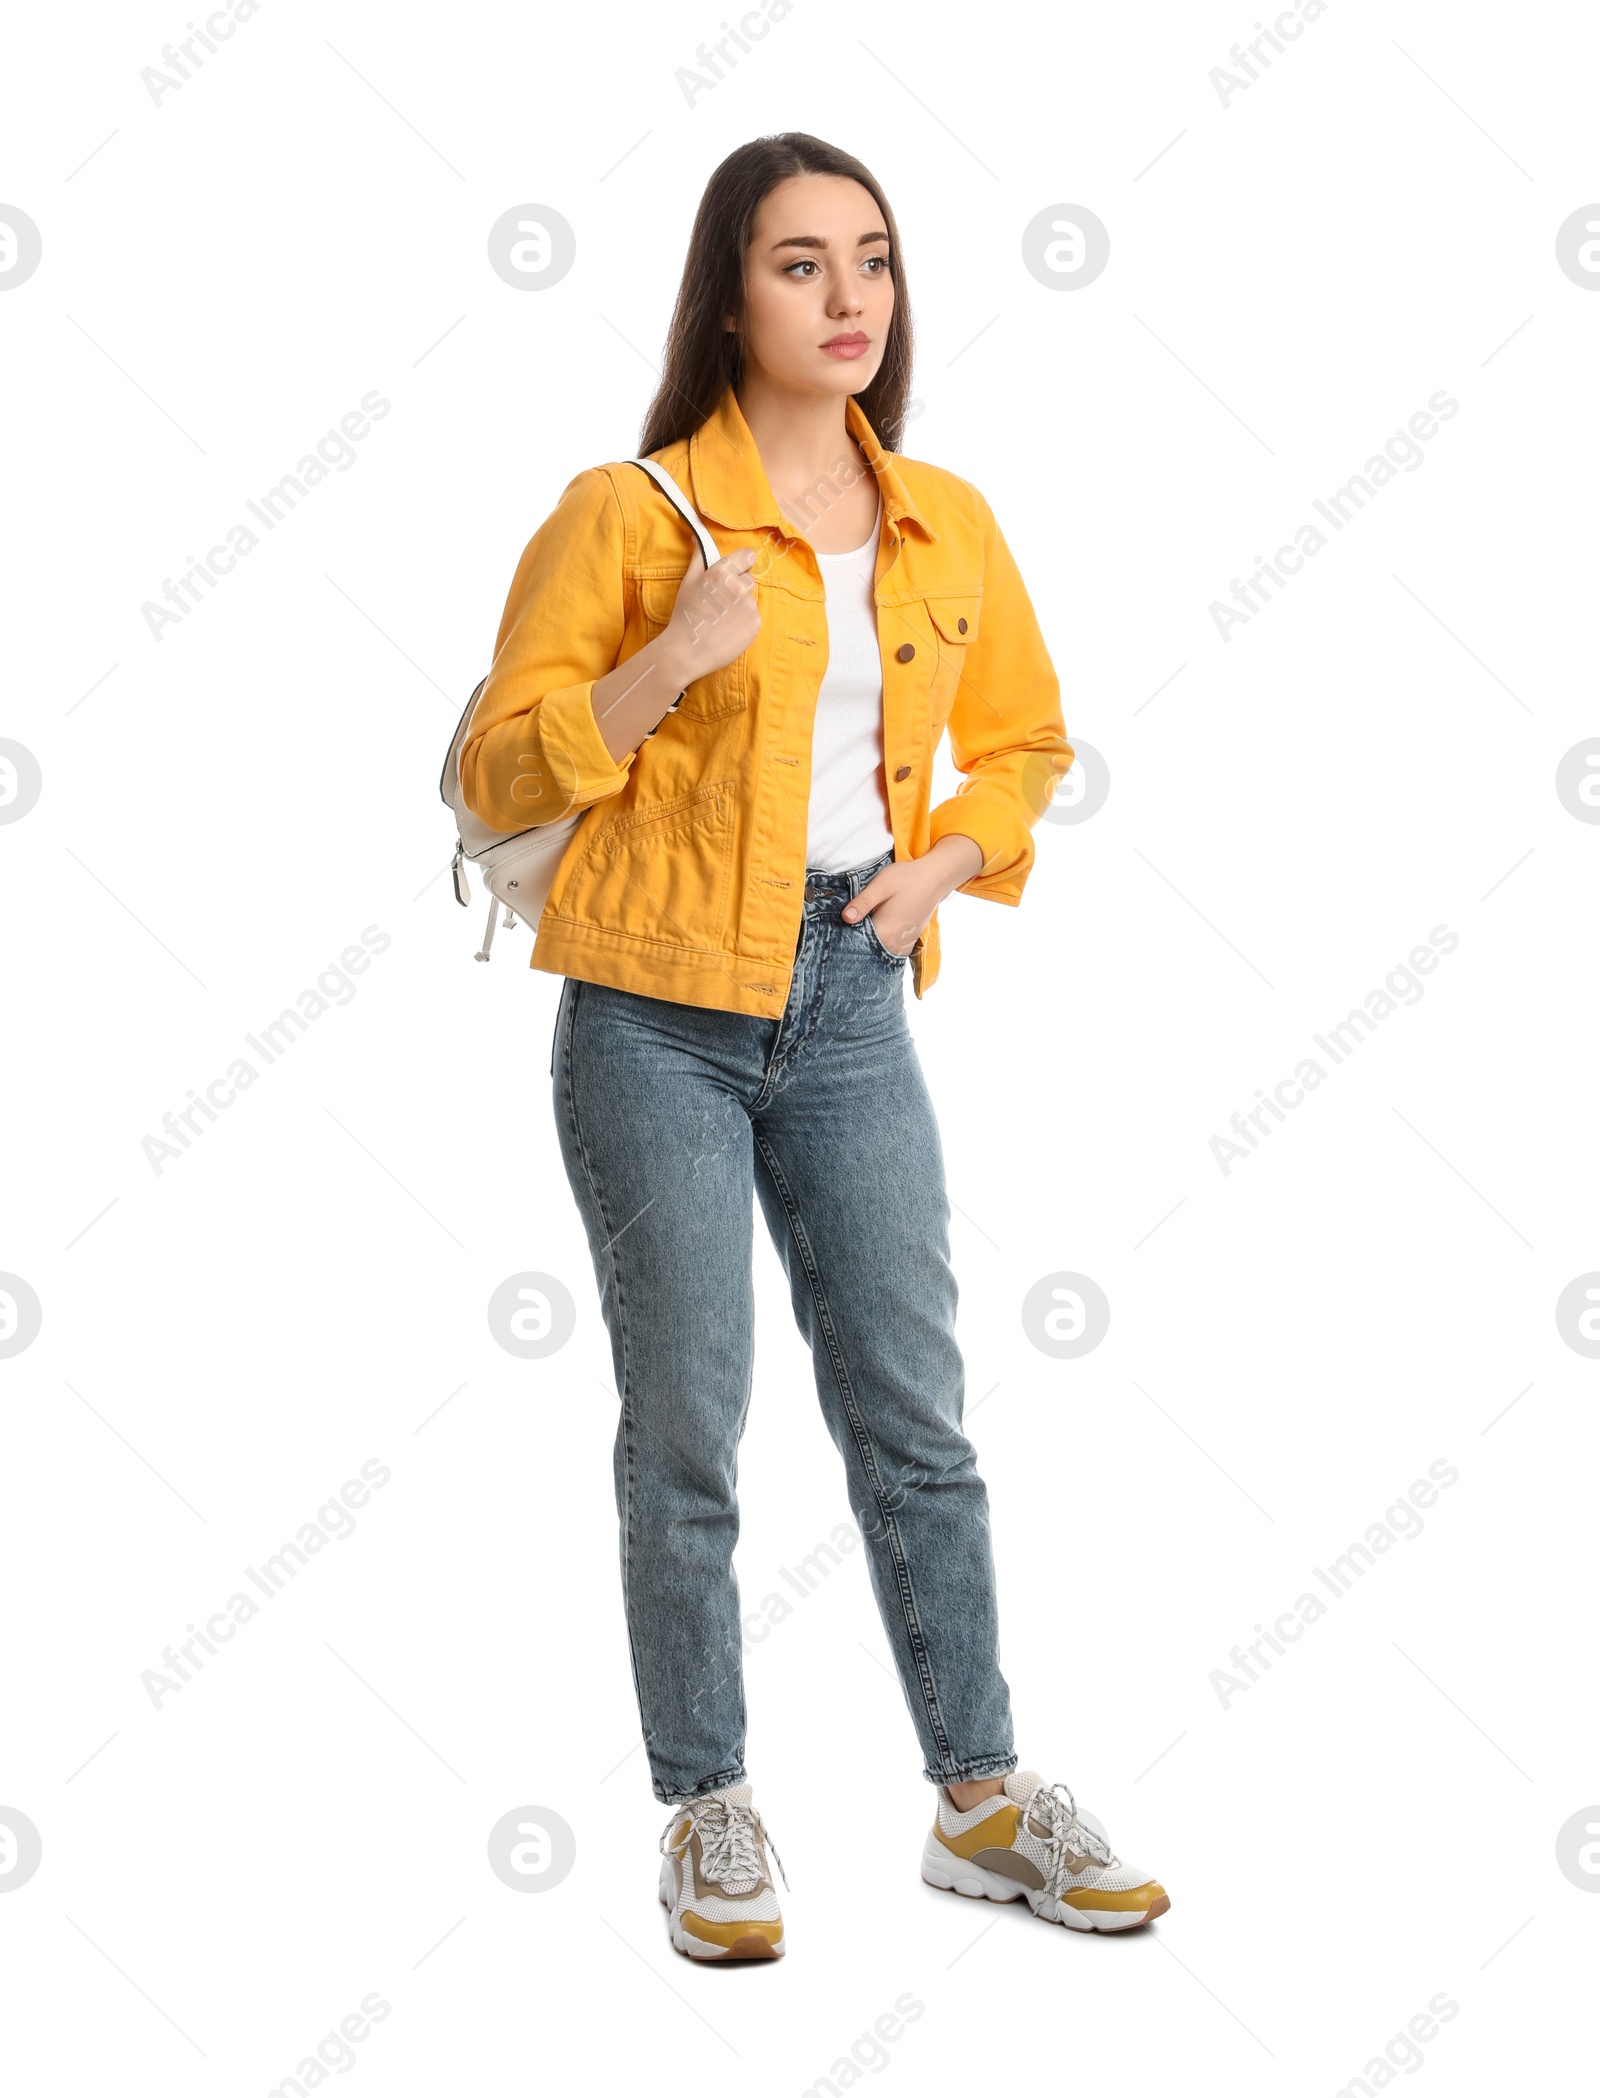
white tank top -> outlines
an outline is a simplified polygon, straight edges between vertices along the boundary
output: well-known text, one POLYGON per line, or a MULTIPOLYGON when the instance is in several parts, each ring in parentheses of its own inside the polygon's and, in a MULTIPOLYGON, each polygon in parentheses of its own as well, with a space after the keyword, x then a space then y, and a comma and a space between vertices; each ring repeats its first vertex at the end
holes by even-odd
POLYGON ((859 549, 841 554, 816 553, 824 587, 829 656, 818 698, 814 725, 806 865, 832 873, 862 865, 893 846, 885 782, 882 727, 882 674, 873 583, 881 526, 881 498, 870 537, 859 549))

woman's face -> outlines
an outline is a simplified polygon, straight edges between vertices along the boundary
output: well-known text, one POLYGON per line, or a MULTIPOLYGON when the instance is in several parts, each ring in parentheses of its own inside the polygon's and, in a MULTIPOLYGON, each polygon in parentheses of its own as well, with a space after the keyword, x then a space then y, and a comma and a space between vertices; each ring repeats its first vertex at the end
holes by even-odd
POLYGON ((802 174, 779 183, 759 205, 745 260, 744 358, 746 371, 754 366, 772 380, 802 392, 854 396, 868 385, 881 364, 895 300, 887 227, 869 192, 851 178, 802 174))

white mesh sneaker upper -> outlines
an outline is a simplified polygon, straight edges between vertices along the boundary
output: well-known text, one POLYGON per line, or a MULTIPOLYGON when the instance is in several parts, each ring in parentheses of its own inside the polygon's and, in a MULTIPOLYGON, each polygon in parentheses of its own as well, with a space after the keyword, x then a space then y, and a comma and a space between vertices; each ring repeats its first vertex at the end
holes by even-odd
POLYGON ((766 1865, 763 1834, 753 1811, 753 1787, 742 1781, 676 1808, 661 1841, 666 1850, 668 1837, 690 1820, 702 1839, 702 1870, 697 1875, 687 1834, 672 1852, 682 1866, 675 1914, 690 1909, 709 1922, 778 1921, 781 1913, 766 1865))
POLYGON ((1078 1812, 1067 1787, 1047 1785, 1036 1771, 1015 1771, 1005 1776, 1005 1794, 991 1796, 965 1812, 955 1809, 941 1795, 937 1817, 942 1834, 961 1836, 1011 1804, 1023 1810, 1011 1848, 1035 1864, 1052 1890, 1096 1888, 1109 1892, 1123 1892, 1147 1884, 1151 1875, 1120 1860, 1112 1850, 1101 1823, 1091 1815, 1078 1812), (1066 1851, 1090 1860, 1076 1872, 1066 1867, 1066 1851))

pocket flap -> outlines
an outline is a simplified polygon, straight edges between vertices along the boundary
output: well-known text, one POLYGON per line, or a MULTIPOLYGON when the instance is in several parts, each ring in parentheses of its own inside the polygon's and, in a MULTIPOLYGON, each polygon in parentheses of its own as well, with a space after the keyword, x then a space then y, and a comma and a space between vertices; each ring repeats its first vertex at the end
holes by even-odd
POLYGON ((977 637, 981 596, 976 594, 945 596, 929 596, 926 600, 927 608, 937 631, 943 640, 954 646, 966 646, 977 637))

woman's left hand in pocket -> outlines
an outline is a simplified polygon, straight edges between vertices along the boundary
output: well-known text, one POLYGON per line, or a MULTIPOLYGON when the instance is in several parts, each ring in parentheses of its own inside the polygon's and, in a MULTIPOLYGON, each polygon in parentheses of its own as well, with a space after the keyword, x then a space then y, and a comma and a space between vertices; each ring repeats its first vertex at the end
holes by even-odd
POLYGON ((888 951, 895 954, 910 954, 939 904, 948 894, 981 871, 984 855, 976 842, 963 834, 947 834, 918 858, 892 862, 878 872, 842 910, 844 921, 854 924, 870 913, 876 935, 888 951))

